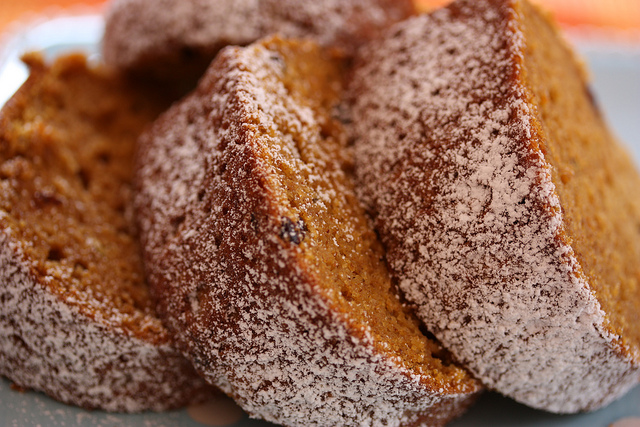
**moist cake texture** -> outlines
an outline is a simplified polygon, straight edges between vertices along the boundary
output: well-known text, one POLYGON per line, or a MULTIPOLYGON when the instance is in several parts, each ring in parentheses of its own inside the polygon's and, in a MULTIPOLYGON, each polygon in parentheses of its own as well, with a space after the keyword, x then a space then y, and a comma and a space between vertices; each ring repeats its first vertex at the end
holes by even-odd
POLYGON ((591 410, 606 405, 638 383, 640 376, 640 262, 640 179, 631 159, 609 131, 591 95, 582 65, 545 15, 524 0, 456 1, 449 7, 402 22, 358 54, 349 93, 353 137, 355 141, 357 188, 371 213, 385 248, 391 269, 405 297, 416 307, 419 316, 447 349, 485 385, 531 406, 556 412, 591 410))
POLYGON ((165 102, 142 87, 122 81, 101 70, 88 67, 84 57, 77 55, 62 57, 49 67, 38 55, 27 57, 32 72, 29 79, 0 112, 0 373, 22 388, 34 388, 64 402, 90 408, 129 412, 175 408, 202 397, 207 386, 173 346, 155 311, 144 277, 140 252, 130 204, 135 140, 142 131, 166 106, 165 102))
POLYGON ((344 65, 333 52, 321 49, 315 43, 272 38, 243 48, 226 48, 219 54, 194 93, 165 113, 141 139, 138 162, 136 204, 151 287, 157 297, 159 313, 184 352, 206 379, 230 395, 252 416, 289 426, 332 425, 441 425, 464 410, 480 390, 479 384, 450 360, 447 353, 421 332, 420 324, 398 298, 384 262, 382 249, 355 195, 351 174, 352 158, 336 106, 342 91, 344 65))

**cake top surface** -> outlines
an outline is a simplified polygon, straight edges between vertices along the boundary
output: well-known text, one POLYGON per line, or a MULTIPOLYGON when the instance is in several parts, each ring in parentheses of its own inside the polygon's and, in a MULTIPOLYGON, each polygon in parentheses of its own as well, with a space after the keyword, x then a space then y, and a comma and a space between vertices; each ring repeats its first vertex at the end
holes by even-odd
POLYGON ((149 0, 118 0, 111 3, 107 16, 105 51, 107 61, 127 68, 161 56, 189 59, 190 52, 214 52, 227 44, 244 45, 270 34, 278 34, 289 37, 313 38, 324 45, 342 48, 349 52, 389 25, 415 13, 415 8, 410 0, 353 0, 348 2, 337 0, 303 1, 297 0, 238 0, 232 1, 190 0, 175 2, 168 0, 155 1, 151 6, 149 0))
MULTIPOLYGON (((457 2, 449 7, 404 22, 394 27, 387 38, 372 45, 361 54, 361 66, 357 65, 357 78, 352 85, 351 91, 357 114, 365 108, 370 117, 357 121, 357 133, 364 134, 364 127, 369 127, 367 142, 357 145, 355 149, 368 152, 371 163, 358 165, 362 181, 372 183, 362 191, 367 204, 375 209, 375 198, 384 199, 388 191, 400 196, 407 189, 380 187, 366 177, 374 177, 379 170, 410 178, 393 180, 398 185, 417 185, 418 189, 407 194, 420 191, 421 162, 439 162, 428 177, 429 182, 467 182, 472 184, 450 185, 441 197, 464 200, 464 204, 450 205, 450 215, 441 215, 442 229, 455 230, 457 221, 464 225, 472 213, 487 212, 487 224, 492 223, 495 214, 515 221, 528 216, 529 206, 516 203, 526 198, 532 188, 529 180, 516 180, 512 177, 520 173, 516 153, 508 154, 512 140, 523 141, 536 137, 535 125, 526 116, 531 114, 524 88, 514 83, 518 64, 523 58, 514 58, 524 47, 521 34, 512 27, 516 21, 510 20, 508 2, 497 2, 501 8, 484 1, 475 6, 468 2, 457 2), (394 170, 394 159, 405 159, 415 156, 416 160, 405 170, 394 170), (453 168, 465 177, 450 176, 453 168), (397 144, 387 144, 388 137, 397 140, 397 144), (445 154, 435 157, 434 151, 445 154)), ((423 227, 430 225, 430 218, 415 211, 420 205, 404 198, 403 208, 385 213, 397 218, 410 217, 412 221, 425 221, 423 227)), ((442 258, 455 258, 458 248, 441 247, 442 258)), ((537 191, 552 193, 552 183, 548 183, 537 191)), ((420 242, 421 236, 407 236, 411 241, 420 242)), ((522 144, 525 151, 532 147, 528 144, 522 144)))

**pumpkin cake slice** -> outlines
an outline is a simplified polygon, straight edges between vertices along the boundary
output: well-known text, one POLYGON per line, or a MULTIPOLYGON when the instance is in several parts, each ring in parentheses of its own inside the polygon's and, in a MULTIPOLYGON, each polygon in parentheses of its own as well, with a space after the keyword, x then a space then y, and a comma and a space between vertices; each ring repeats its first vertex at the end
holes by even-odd
POLYGON ((380 245, 355 195, 351 176, 352 158, 336 108, 342 88, 343 63, 336 55, 309 41, 293 41, 271 38, 243 48, 226 48, 219 54, 194 93, 165 113, 141 139, 137 168, 136 203, 150 285, 158 301, 158 312, 186 355, 206 379, 234 398, 250 415, 288 426, 382 425, 395 426, 441 425, 467 408, 482 387, 447 357, 438 344, 423 333, 417 320, 399 300, 387 270, 380 245))
POLYGON ((84 56, 76 55, 62 57, 49 66, 36 54, 26 58, 31 69, 31 76, 0 112, 0 373, 20 387, 42 391, 60 401, 88 408, 130 412, 176 408, 203 397, 208 387, 174 347, 155 313, 145 280, 130 206, 133 154, 136 138, 167 104, 156 95, 136 85, 122 81, 103 70, 88 67, 84 56))
POLYGON ((460 0, 443 9, 399 24, 358 54, 349 93, 356 164, 358 190, 375 219, 393 274, 406 298, 417 307, 418 315, 444 346, 486 386, 537 408, 566 413, 599 408, 616 399, 640 380, 640 178, 631 159, 610 132, 591 95, 582 65, 545 14, 523 0, 460 0))

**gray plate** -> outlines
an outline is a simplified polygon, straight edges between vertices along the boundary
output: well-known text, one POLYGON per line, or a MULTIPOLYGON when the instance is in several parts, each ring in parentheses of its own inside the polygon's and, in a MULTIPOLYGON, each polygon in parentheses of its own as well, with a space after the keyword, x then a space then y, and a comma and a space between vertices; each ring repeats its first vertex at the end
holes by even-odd
MULTIPOLYGON (((613 44, 599 44, 578 39, 575 43, 586 58, 594 78, 594 92, 613 128, 640 163, 640 46, 624 46, 613 44)), ((4 37, 0 50, 0 106, 4 103, 22 83, 28 74, 18 57, 28 50, 43 50, 48 58, 67 51, 84 51, 97 60, 103 24, 100 15, 78 15, 44 20, 4 37)), ((13 391, 7 379, 0 379, 0 426, 28 427, 33 426, 92 426, 109 427, 113 426, 148 427, 178 426, 195 427, 206 425, 193 420, 185 410, 156 414, 121 415, 104 413, 99 411, 90 412, 56 402, 39 393, 13 391)), ((493 393, 486 393, 471 410, 460 419, 452 423, 452 427, 490 426, 569 427, 600 426, 605 427, 623 418, 636 417, 635 427, 640 427, 640 387, 636 387, 623 398, 603 409, 592 413, 567 416, 554 415, 531 409, 493 393)), ((208 425, 225 425, 231 427, 256 427, 272 425, 261 421, 250 420, 246 415, 239 421, 232 424, 217 422, 214 415, 208 425)))

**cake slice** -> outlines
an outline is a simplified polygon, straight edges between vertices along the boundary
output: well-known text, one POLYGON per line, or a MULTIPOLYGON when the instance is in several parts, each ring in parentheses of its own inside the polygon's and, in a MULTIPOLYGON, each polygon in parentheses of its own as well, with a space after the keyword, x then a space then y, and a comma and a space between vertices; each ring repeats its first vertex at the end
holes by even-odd
POLYGON ((419 322, 399 300, 385 264, 383 251, 354 193, 351 174, 352 158, 336 106, 342 91, 343 65, 336 55, 311 42, 271 38, 243 48, 226 48, 219 54, 194 93, 168 110, 140 140, 135 197, 150 285, 158 300, 158 312, 182 349, 205 379, 233 397, 250 415, 288 426, 408 425, 441 425, 467 408, 482 387, 463 370, 452 362, 438 344, 422 332, 419 322))
POLYGON ((0 112, 0 373, 21 388, 35 389, 63 402, 89 408, 130 412, 174 408, 202 398, 209 387, 198 377, 188 361, 175 350, 167 333, 156 316, 144 277, 139 246, 130 207, 133 154, 136 138, 167 104, 150 90, 121 80, 100 69, 89 68, 84 57, 75 55, 60 58, 49 67, 37 54, 26 57, 32 73, 26 82, 0 112))
POLYGON ((194 87, 196 79, 200 77, 220 49, 227 45, 246 45, 262 37, 275 33, 290 37, 310 37, 327 46, 335 46, 350 54, 359 46, 379 34, 383 29, 415 13, 415 8, 411 0, 183 0, 179 1, 163 0, 113 0, 108 6, 103 48, 106 63, 118 69, 141 74, 153 75, 185 87, 194 87))
POLYGON ((590 410, 606 405, 638 383, 640 376, 640 180, 633 162, 609 130, 591 94, 583 67, 546 15, 524 0, 460 0, 441 10, 399 24, 358 54, 349 92, 358 186, 386 249, 391 270, 407 300, 416 306, 418 315, 447 349, 485 385, 534 407, 562 413, 590 410))

